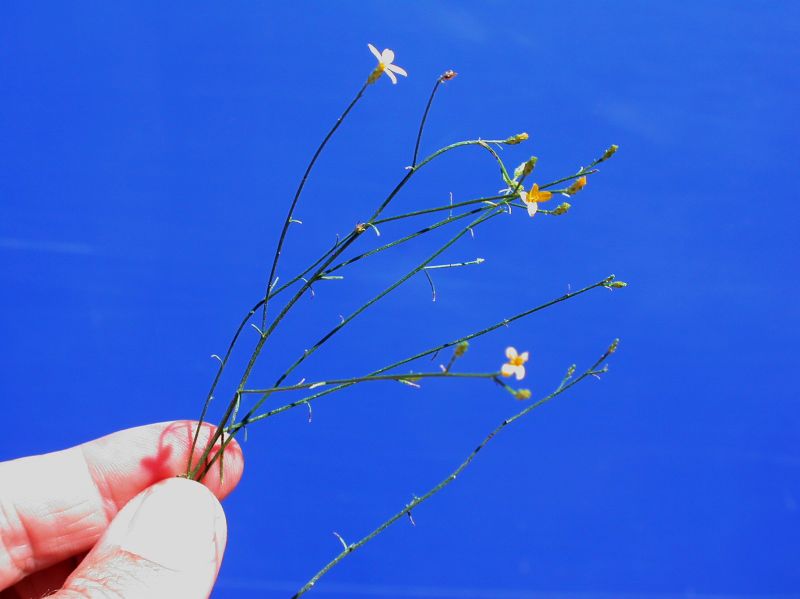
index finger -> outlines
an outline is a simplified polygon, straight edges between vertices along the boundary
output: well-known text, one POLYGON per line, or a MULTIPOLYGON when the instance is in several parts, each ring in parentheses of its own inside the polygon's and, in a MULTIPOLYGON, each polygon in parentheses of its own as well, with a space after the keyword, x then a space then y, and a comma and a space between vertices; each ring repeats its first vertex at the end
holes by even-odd
MULTIPOLYGON (((62 451, 0 463, 0 590, 43 568, 90 549, 100 537, 116 514, 132 497, 159 481, 185 472, 196 422, 177 421, 132 428, 62 451)), ((224 480, 220 480, 219 468, 212 468, 203 483, 221 500, 238 484, 243 468, 241 449, 235 441, 226 448, 224 460, 224 480)), ((214 430, 212 425, 204 424, 194 455, 200 454, 214 430)))

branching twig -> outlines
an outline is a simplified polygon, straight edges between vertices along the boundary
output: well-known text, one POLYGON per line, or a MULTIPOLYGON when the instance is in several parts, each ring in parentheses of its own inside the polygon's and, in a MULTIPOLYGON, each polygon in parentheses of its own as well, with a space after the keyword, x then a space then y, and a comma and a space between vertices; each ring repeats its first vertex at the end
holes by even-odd
POLYGON ((618 341, 616 339, 602 356, 589 368, 575 379, 569 371, 566 377, 552 393, 534 403, 512 416, 506 419, 484 438, 481 442, 452 473, 422 496, 416 496, 398 512, 389 518, 367 535, 353 543, 344 545, 344 549, 340 553, 313 576, 291 599, 298 598, 315 586, 319 579, 346 557, 373 539, 394 523, 405 516, 409 516, 415 508, 435 495, 453 482, 470 464, 481 450, 499 433, 507 426, 548 402, 580 382, 587 377, 597 373, 600 365, 616 350, 618 341))

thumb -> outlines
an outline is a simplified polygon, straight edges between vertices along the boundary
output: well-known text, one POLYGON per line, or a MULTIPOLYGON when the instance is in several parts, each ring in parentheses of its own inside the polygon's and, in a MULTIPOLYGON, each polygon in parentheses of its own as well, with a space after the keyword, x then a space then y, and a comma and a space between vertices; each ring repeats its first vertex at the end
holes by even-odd
POLYGON ((58 599, 89 598, 159 599, 163 598, 206 599, 210 594, 222 560, 227 534, 225 515, 215 496, 203 485, 186 479, 172 478, 159 483, 138 494, 119 512, 97 544, 54 596, 58 599))

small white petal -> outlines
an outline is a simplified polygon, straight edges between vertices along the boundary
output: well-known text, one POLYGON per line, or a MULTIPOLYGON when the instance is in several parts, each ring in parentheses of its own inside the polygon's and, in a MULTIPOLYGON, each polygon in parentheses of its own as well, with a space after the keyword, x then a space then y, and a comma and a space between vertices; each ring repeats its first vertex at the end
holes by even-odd
POLYGON ((535 202, 531 202, 527 203, 527 210, 530 217, 534 216, 538 210, 538 204, 535 202))
POLYGON ((529 357, 529 352, 525 351, 527 352, 524 352, 519 356, 523 363, 528 361, 529 357))
POLYGON ((389 70, 394 72, 405 77, 409 76, 408 75, 406 71, 402 68, 396 65, 392 64, 388 64, 386 68, 389 70))
POLYGON ((382 61, 382 56, 380 52, 378 51, 376 47, 371 44, 368 44, 368 47, 372 53, 376 58, 378 61, 382 61))
POLYGON ((397 84, 397 77, 389 70, 387 69, 383 72, 385 72, 388 77, 389 77, 393 84, 397 84))
POLYGON ((523 366, 517 366, 515 370, 516 378, 517 380, 521 380, 524 378, 525 374, 525 367, 523 366))
POLYGON ((510 364, 506 364, 508 363, 502 365, 501 372, 502 375, 508 377, 512 375, 514 373, 515 367, 510 364))
POLYGON ((517 357, 517 352, 515 348, 511 346, 510 346, 506 348, 505 353, 506 357, 510 360, 515 359, 513 358, 517 357))
POLYGON ((395 54, 392 50, 387 48, 388 49, 384 49, 381 55, 381 59, 386 65, 391 64, 394 60, 395 54))

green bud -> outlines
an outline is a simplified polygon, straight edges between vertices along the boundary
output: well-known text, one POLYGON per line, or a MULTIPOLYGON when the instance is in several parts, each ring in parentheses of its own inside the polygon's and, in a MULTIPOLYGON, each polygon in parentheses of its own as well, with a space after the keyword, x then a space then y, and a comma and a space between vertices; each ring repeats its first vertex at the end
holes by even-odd
POLYGON ((510 137, 506 139, 503 143, 510 145, 516 145, 522 142, 528 140, 529 136, 527 132, 523 132, 516 135, 510 137))
POLYGON ((605 152, 602 157, 601 160, 602 161, 606 160, 610 158, 615 154, 619 147, 618 145, 614 144, 612 144, 605 152))
POLYGON ((571 207, 571 204, 567 202, 563 202, 550 212, 554 215, 562 215, 568 212, 571 207))

